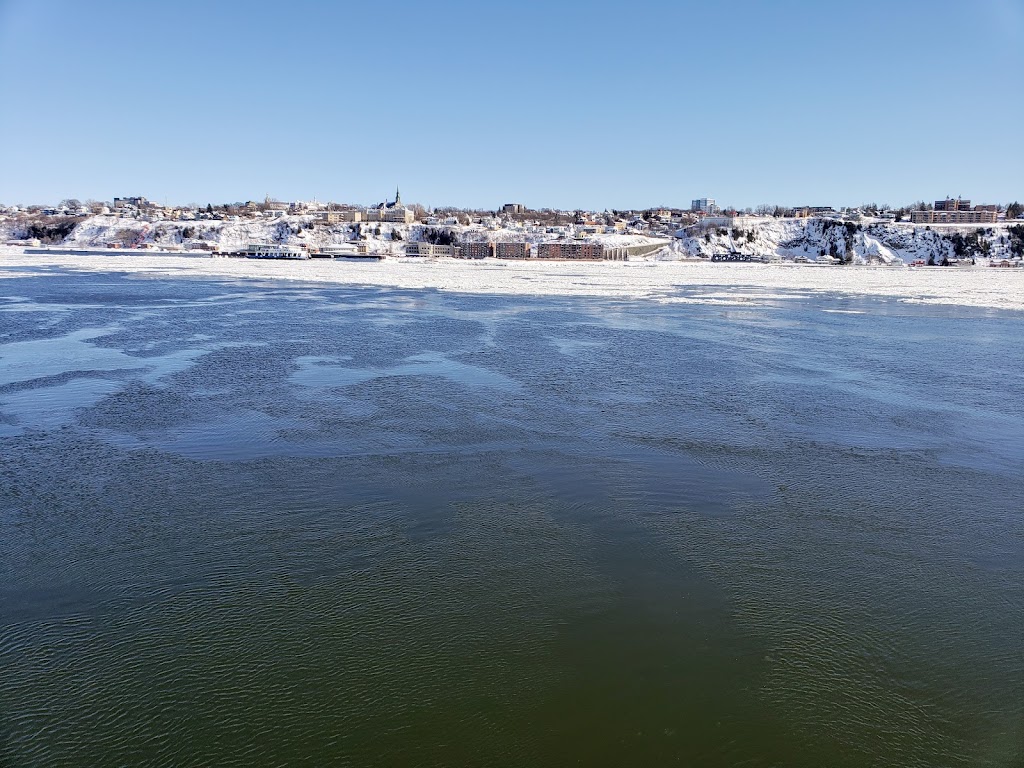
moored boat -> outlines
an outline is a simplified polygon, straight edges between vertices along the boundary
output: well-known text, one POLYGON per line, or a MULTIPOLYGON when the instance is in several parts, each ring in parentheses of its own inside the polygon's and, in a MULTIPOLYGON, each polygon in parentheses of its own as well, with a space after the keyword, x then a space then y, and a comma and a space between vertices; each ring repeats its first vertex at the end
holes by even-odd
POLYGON ((364 244, 359 245, 352 243, 345 243, 343 244, 334 244, 321 247, 318 251, 311 252, 311 257, 316 258, 352 259, 367 260, 380 260, 384 258, 384 254, 377 252, 368 252, 364 244))
POLYGON ((234 251, 214 253, 215 256, 220 256, 240 258, 298 260, 310 259, 310 255, 305 246, 293 246, 281 244, 262 244, 252 243, 234 251))

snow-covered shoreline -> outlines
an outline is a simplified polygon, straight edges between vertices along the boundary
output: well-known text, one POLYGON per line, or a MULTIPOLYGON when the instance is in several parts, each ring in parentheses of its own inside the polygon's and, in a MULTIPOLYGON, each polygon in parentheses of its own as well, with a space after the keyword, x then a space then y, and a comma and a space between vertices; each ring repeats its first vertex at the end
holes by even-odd
POLYGON ((820 262, 841 261, 858 265, 902 265, 911 263, 978 264, 1007 259, 1019 264, 1024 251, 1024 225, 1007 222, 985 225, 923 225, 862 218, 856 222, 828 218, 720 217, 729 224, 700 224, 677 229, 663 222, 636 221, 644 230, 609 231, 610 227, 575 224, 549 226, 493 219, 470 224, 379 223, 327 223, 310 214, 279 215, 272 218, 232 217, 175 221, 143 217, 100 214, 80 219, 57 216, 0 216, 0 241, 15 245, 40 244, 69 249, 146 249, 176 251, 231 251, 250 243, 271 243, 308 248, 312 251, 342 244, 358 245, 369 253, 387 256, 403 256, 411 243, 462 246, 472 243, 526 243, 536 252, 541 242, 585 242, 611 249, 628 249, 631 257, 647 256, 660 261, 697 259, 820 262))
POLYGON ((777 291, 887 297, 907 302, 1024 311, 1024 270, 987 268, 937 268, 895 269, 887 267, 740 264, 658 261, 620 262, 555 262, 437 259, 390 259, 379 262, 316 260, 293 262, 209 258, 196 255, 87 255, 29 254, 19 249, 0 249, 0 279, 37 274, 32 268, 43 266, 77 271, 119 272, 142 276, 284 281, 505 295, 586 296, 713 304, 750 305, 781 299, 777 291))

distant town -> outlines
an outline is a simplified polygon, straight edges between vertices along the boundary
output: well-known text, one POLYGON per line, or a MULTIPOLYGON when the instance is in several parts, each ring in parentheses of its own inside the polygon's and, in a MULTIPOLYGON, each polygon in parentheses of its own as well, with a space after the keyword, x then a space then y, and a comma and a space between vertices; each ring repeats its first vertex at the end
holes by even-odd
POLYGON ((111 201, 65 199, 56 205, 0 206, 0 241, 10 247, 51 249, 192 252, 228 257, 299 259, 314 258, 420 258, 589 260, 684 259, 904 266, 1020 266, 1024 257, 1024 207, 1019 202, 974 204, 968 199, 948 197, 901 207, 871 204, 855 207, 763 205, 742 210, 717 204, 715 198, 694 198, 688 206, 604 211, 533 209, 522 203, 507 203, 493 211, 405 204, 397 188, 393 198, 372 206, 314 201, 285 202, 266 196, 264 200, 202 205, 162 205, 141 196, 116 197, 111 201))

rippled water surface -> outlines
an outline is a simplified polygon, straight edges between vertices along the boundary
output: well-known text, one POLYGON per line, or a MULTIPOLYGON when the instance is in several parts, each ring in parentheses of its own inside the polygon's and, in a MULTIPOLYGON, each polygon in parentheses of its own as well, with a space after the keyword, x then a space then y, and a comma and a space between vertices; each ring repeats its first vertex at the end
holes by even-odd
POLYGON ((774 295, 738 306, 449 295, 428 292, 178 280, 57 272, 0 280, 0 766, 538 765, 1020 766, 1024 757, 1024 318, 1017 314, 909 306, 886 300, 774 295))

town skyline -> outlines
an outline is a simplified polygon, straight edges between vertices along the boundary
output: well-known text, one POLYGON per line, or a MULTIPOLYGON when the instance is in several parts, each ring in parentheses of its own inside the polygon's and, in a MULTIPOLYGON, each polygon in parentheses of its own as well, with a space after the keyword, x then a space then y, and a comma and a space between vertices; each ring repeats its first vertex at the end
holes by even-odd
MULTIPOLYGON (((736 206, 710 197, 692 198, 688 204, 683 201, 646 206, 634 206, 587 208, 579 206, 560 207, 533 205, 521 202, 505 202, 492 206, 427 205, 406 199, 411 216, 437 210, 523 214, 542 212, 572 213, 578 211, 595 212, 627 211, 636 212, 666 210, 695 212, 706 215, 722 212, 751 213, 779 216, 793 211, 856 210, 909 212, 936 210, 967 211, 972 209, 970 197, 948 195, 939 199, 922 199, 894 204, 876 200, 864 201, 856 205, 827 205, 822 201, 804 202, 796 204, 761 203, 756 206, 736 206)), ((368 203, 347 199, 298 198, 291 200, 266 194, 258 199, 173 202, 140 196, 116 196, 102 199, 96 198, 61 197, 59 201, 20 201, 13 204, 0 200, 0 209, 9 211, 15 208, 49 210, 79 208, 82 214, 88 207, 93 214, 100 205, 116 211, 120 206, 117 201, 131 201, 131 207, 139 208, 139 201, 150 207, 189 210, 200 210, 208 207, 227 208, 268 206, 278 210, 387 209, 396 206, 406 211, 398 186, 394 196, 378 203, 368 203)), ((985 199, 973 207, 993 214, 1010 210, 1014 219, 1021 206, 1020 200, 992 201, 985 199)))

